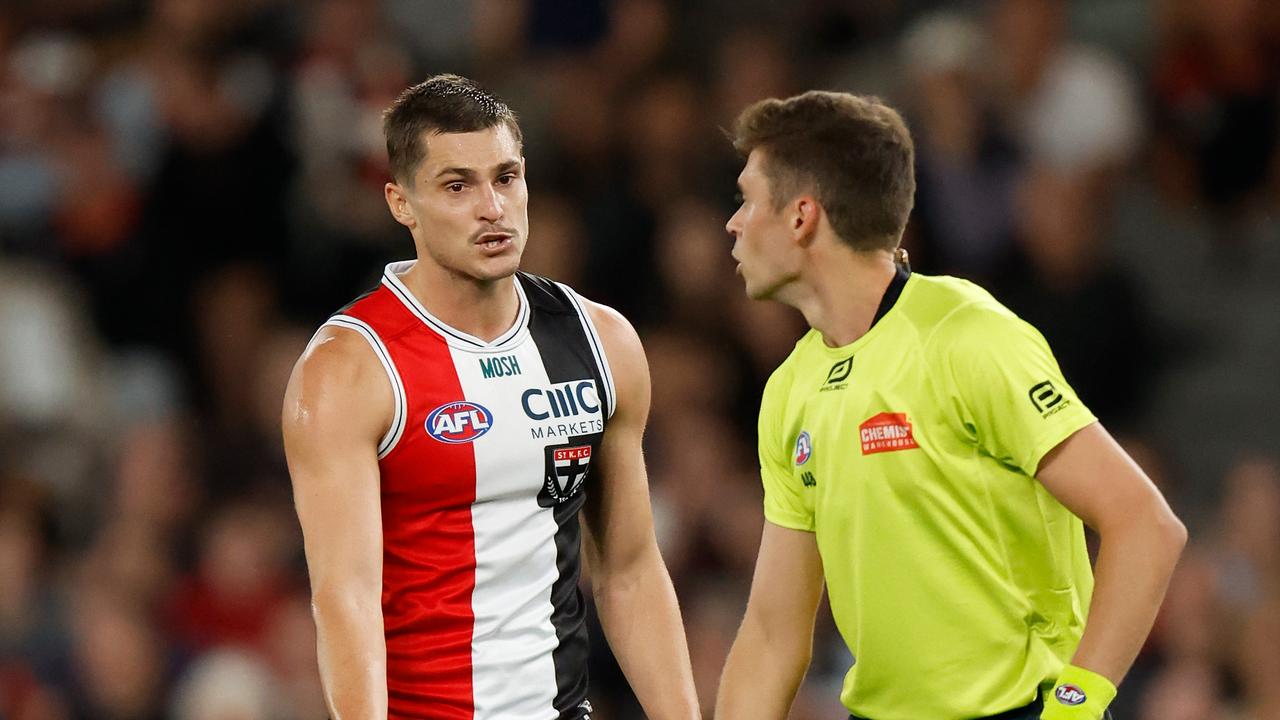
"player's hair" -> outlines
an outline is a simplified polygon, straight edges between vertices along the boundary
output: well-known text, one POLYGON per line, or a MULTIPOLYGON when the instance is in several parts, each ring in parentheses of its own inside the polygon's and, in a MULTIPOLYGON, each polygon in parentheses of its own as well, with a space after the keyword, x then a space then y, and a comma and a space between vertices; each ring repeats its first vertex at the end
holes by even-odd
POLYGON ((902 116, 878 98, 826 91, 811 91, 782 100, 771 98, 752 104, 739 115, 730 136, 736 150, 745 158, 756 148, 764 150, 764 169, 775 211, 803 192, 812 192, 827 214, 837 235, 856 250, 896 249, 914 203, 914 144, 902 116))
POLYGON ((415 171, 427 152, 423 137, 428 133, 469 133, 506 124, 518 144, 522 142, 522 135, 516 115, 503 101, 470 79, 452 74, 438 74, 404 90, 383 114, 383 126, 391 174, 400 183, 412 185, 415 171))

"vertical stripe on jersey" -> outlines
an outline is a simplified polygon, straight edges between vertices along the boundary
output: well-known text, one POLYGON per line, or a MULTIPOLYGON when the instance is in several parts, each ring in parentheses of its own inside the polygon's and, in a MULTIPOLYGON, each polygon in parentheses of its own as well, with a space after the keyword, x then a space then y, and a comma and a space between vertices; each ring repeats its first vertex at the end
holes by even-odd
POLYGON ((476 720, 553 720, 558 716, 552 705, 558 688, 552 655, 557 643, 549 591, 557 575, 556 525, 551 514, 537 504, 535 478, 541 477, 544 459, 541 443, 531 442, 529 425, 520 400, 524 389, 545 387, 548 381, 535 345, 527 342, 508 354, 516 356, 520 374, 485 378, 479 360, 494 356, 452 347, 453 359, 467 399, 488 409, 493 419, 487 432, 473 441, 476 463, 476 499, 472 512, 475 541, 476 587, 472 597, 475 625, 471 651, 476 720))
POLYGON ((474 623, 472 600, 476 576, 472 506, 476 496, 476 464, 471 444, 448 444, 431 439, 424 426, 428 412, 443 404, 465 399, 447 343, 435 335, 422 334, 411 340, 403 339, 391 348, 401 367, 413 367, 413 372, 402 377, 411 405, 406 438, 379 464, 382 473, 383 564, 383 605, 390 717, 430 718, 434 720, 473 720, 472 638, 474 623))
POLYGON ((600 396, 605 402, 605 419, 612 417, 616 404, 616 393, 610 366, 602 342, 584 305, 574 291, 565 284, 556 283, 576 312, 599 373, 598 386, 600 396))
MULTIPOLYGON (((553 658, 556 668, 557 692, 555 708, 567 717, 577 717, 578 705, 587 699, 587 679, 588 639, 585 618, 586 612, 585 601, 579 589, 581 534, 579 511, 599 476, 589 470, 583 492, 554 507, 557 578, 551 587, 552 623, 555 627, 558 643, 553 658)), ((583 378, 583 369, 597 368, 577 314, 552 315, 536 314, 529 325, 551 385, 583 378)), ((591 372, 601 398, 605 396, 598 370, 591 372)), ((587 437, 561 439, 553 444, 588 442, 587 437)), ((600 434, 596 433, 593 444, 598 451, 600 434)))

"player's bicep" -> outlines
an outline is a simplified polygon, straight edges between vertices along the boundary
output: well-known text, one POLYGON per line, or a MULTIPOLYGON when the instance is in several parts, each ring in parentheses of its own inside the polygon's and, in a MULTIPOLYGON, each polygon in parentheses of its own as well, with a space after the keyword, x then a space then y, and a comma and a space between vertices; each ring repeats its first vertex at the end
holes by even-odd
POLYGON ((643 348, 633 328, 620 314, 590 302, 588 310, 599 333, 611 368, 616 390, 616 405, 601 443, 598 467, 600 473, 589 489, 584 515, 588 530, 586 547, 593 569, 624 570, 653 545, 653 524, 647 477, 642 454, 642 440, 649 409, 651 389, 648 366, 643 348))
POLYGON ((744 623, 753 625, 769 637, 784 642, 801 639, 807 644, 811 638, 817 610, 823 588, 823 568, 814 533, 789 528, 766 522, 763 530, 744 623))
POLYGON ((325 329, 317 336, 295 368, 286 392, 282 423, 286 456, 293 486, 295 505, 302 529, 313 593, 321 594, 333 591, 364 591, 381 586, 381 513, 377 445, 391 412, 390 386, 384 375, 380 378, 372 355, 358 344, 364 341, 346 331, 325 329))
POLYGON ((1066 508, 1095 530, 1104 531, 1108 526, 1130 522, 1136 514, 1146 512, 1171 513, 1161 494, 1142 470, 1099 423, 1094 422, 1071 435, 1046 455, 1036 473, 1036 478, 1066 508))

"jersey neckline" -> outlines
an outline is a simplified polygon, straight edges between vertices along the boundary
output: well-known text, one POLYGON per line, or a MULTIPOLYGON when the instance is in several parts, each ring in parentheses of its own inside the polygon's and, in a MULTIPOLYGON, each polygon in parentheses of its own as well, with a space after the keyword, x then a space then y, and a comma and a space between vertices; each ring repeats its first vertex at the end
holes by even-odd
POLYGON ((820 331, 812 327, 808 334, 813 337, 813 342, 825 353, 832 356, 844 356, 856 351, 869 342, 880 332, 886 321, 895 315, 894 311, 899 307, 916 284, 917 274, 898 265, 895 275, 886 290, 871 326, 867 332, 852 342, 842 346, 832 347, 826 344, 820 331))
POLYGON ((512 326, 492 341, 486 341, 449 325, 432 314, 406 286, 400 276, 412 268, 418 260, 407 260, 388 264, 384 271, 383 283, 402 304, 427 327, 440 336, 452 347, 473 352, 494 352, 508 350, 519 344, 528 333, 528 324, 530 316, 530 304, 521 282, 513 277, 519 305, 517 316, 512 326))

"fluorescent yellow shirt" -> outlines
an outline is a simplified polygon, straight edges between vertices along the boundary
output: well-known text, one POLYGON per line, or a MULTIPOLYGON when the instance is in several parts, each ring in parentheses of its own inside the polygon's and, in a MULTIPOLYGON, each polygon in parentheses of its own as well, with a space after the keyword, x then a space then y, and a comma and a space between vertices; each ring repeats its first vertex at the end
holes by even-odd
POLYGON ((1093 580, 1081 523, 1033 478, 1041 459, 1060 442, 1095 419, 1066 382, 1042 335, 978 287, 960 279, 912 274, 895 304, 864 336, 848 346, 830 349, 812 329, 770 379, 761 404, 759 436, 766 519, 783 527, 816 533, 835 621, 855 660, 845 679, 840 700, 855 714, 877 720, 959 720, 997 713, 1030 703, 1040 683, 1053 681, 1081 638, 1093 580))

